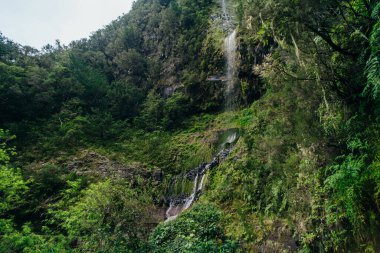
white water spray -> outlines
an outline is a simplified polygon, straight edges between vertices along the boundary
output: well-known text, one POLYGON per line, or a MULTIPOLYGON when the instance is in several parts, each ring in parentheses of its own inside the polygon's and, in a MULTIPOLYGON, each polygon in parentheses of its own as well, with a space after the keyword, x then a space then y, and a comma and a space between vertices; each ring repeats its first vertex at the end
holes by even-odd
POLYGON ((236 104, 235 102, 236 98, 236 82, 237 84, 236 75, 236 52, 237 48, 236 37, 237 32, 236 29, 226 38, 225 39, 224 43, 226 58, 226 78, 225 97, 226 109, 234 109, 234 108, 236 104))
MULTIPOLYGON (((184 211, 191 207, 191 206, 194 202, 197 195, 198 189, 198 182, 199 174, 196 174, 196 176, 194 180, 193 191, 191 195, 185 199, 183 205, 176 205, 172 202, 171 201, 169 209, 166 211, 166 215, 167 219, 165 221, 165 222, 170 221, 176 219, 179 214, 184 211)), ((202 184, 203 184, 204 174, 199 185, 200 188, 202 184)))
POLYGON ((198 187, 198 191, 202 191, 205 177, 205 174, 203 174, 199 185, 198 187))
POLYGON ((182 210, 183 211, 188 209, 193 203, 197 192, 197 188, 198 180, 199 175, 197 174, 194 181, 193 191, 191 195, 186 199, 185 204, 182 210))
POLYGON ((229 34, 224 41, 224 48, 226 60, 226 71, 225 102, 225 109, 230 110, 236 108, 237 90, 236 86, 237 82, 236 77, 237 72, 236 65, 237 67, 236 60, 237 45, 236 41, 237 31, 232 22, 231 16, 229 14, 225 0, 222 0, 222 9, 223 13, 224 25, 225 29, 229 34))

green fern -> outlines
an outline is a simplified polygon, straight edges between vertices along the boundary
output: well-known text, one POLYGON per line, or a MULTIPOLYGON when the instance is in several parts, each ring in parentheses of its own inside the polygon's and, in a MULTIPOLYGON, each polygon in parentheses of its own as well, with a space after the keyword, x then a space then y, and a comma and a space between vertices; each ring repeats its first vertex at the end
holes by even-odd
POLYGON ((365 94, 370 95, 375 99, 379 98, 380 92, 380 21, 379 17, 380 9, 380 3, 377 3, 372 13, 372 18, 377 19, 377 23, 374 26, 371 34, 370 41, 371 55, 366 65, 367 84, 365 90, 364 89, 365 94))
POLYGON ((380 3, 377 3, 373 9, 371 16, 373 19, 377 19, 379 17, 380 13, 380 3))

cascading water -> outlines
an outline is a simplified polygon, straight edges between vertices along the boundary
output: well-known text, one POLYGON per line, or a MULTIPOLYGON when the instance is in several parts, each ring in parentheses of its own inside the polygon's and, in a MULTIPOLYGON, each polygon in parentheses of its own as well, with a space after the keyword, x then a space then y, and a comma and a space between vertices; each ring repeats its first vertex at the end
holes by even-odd
POLYGON ((237 141, 237 136, 235 132, 234 137, 226 139, 231 142, 226 142, 225 145, 229 148, 225 148, 216 155, 214 157, 211 162, 206 164, 202 164, 192 171, 182 176, 185 178, 191 175, 195 175, 193 183, 193 187, 191 195, 185 198, 181 195, 179 196, 175 196, 170 199, 170 203, 169 207, 166 212, 166 221, 170 221, 175 219, 180 213, 190 208, 193 203, 198 199, 203 189, 206 173, 209 170, 214 168, 220 164, 228 155, 232 149, 230 145, 237 141))
POLYGON ((237 71, 236 70, 236 56, 237 46, 236 39, 237 31, 234 24, 232 23, 232 19, 227 7, 225 0, 222 0, 222 6, 224 25, 225 30, 229 35, 225 38, 224 43, 224 48, 226 59, 226 75, 225 98, 225 110, 231 110, 235 109, 237 104, 236 100, 238 96, 237 95, 237 90, 236 83, 237 85, 236 75, 237 71))
POLYGON ((223 15, 225 17, 223 17, 225 21, 229 22, 230 18, 229 20, 229 17, 226 4, 225 0, 222 0, 222 5, 221 3, 222 7, 223 15))
MULTIPOLYGON (((190 182, 193 182, 193 187, 190 196, 185 197, 183 193, 178 196, 171 197, 169 207, 166 212, 166 221, 174 220, 180 213, 189 208, 199 197, 202 192, 207 171, 212 169, 217 166, 228 156, 232 149, 232 145, 236 142, 238 135, 236 129, 231 129, 225 133, 228 134, 219 147, 220 152, 216 154, 210 163, 202 164, 192 171, 182 176, 182 181, 181 177, 176 179, 180 182, 187 182, 187 178, 191 178, 190 182)), ((225 109, 232 110, 236 108, 236 100, 237 96, 236 87, 237 80, 236 79, 236 53, 237 47, 236 38, 237 32, 232 22, 232 19, 228 12, 228 9, 225 0, 222 0, 222 6, 224 30, 228 32, 228 36, 224 42, 224 46, 226 57, 226 71, 225 104, 225 109)))
POLYGON ((187 209, 191 206, 194 201, 197 194, 198 188, 198 180, 199 174, 196 174, 196 176, 194 182, 193 191, 191 195, 187 198, 184 199, 181 204, 176 204, 175 201, 172 200, 170 203, 169 209, 167 210, 166 215, 166 221, 169 221, 174 219, 183 211, 187 209))
POLYGON ((180 185, 179 190, 181 192, 174 192, 177 190, 173 190, 174 196, 170 196, 170 203, 169 207, 166 212, 166 221, 170 221, 175 219, 180 213, 191 207, 191 206, 199 197, 203 190, 204 185, 207 171, 211 170, 217 166, 229 155, 232 150, 232 146, 237 140, 239 136, 238 135, 237 129, 230 129, 219 134, 219 142, 218 149, 222 150, 216 154, 213 158, 211 162, 207 163, 203 163, 193 170, 183 175, 177 176, 172 184, 173 189, 177 189, 176 185, 180 185), (190 181, 192 184, 192 189, 191 194, 186 196, 186 193, 184 193, 186 187, 180 187, 190 181))
POLYGON ((226 109, 229 110, 234 109, 236 106, 236 100, 237 96, 236 91, 236 82, 237 84, 236 75, 236 52, 237 48, 236 37, 237 32, 235 28, 230 35, 226 38, 225 39, 224 43, 226 58, 226 78, 225 97, 225 101, 226 109))

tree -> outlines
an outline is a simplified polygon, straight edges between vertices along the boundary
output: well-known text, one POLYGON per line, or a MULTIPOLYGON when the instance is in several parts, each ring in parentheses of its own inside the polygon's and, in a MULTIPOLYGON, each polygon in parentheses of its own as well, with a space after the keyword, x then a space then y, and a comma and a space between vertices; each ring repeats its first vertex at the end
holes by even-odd
POLYGON ((153 212, 154 208, 148 198, 144 195, 138 194, 132 190, 126 185, 120 182, 113 182, 109 181, 92 184, 89 188, 82 191, 76 202, 68 206, 64 195, 62 201, 54 205, 53 215, 63 229, 67 231, 68 239, 82 252, 134 252, 143 251, 144 245, 143 240, 149 231, 152 220, 151 212, 153 212))
POLYGON ((27 185, 23 178, 19 169, 12 168, 10 165, 10 156, 15 154, 12 148, 7 147, 6 143, 10 140, 14 138, 14 136, 10 135, 9 132, 0 129, 0 218, 5 217, 9 218, 9 212, 19 207, 24 201, 24 195, 28 189, 27 185))
POLYGON ((165 102, 163 114, 164 116, 163 121, 163 125, 164 125, 166 129, 172 129, 179 126, 182 122, 188 115, 190 110, 189 101, 189 100, 186 96, 179 92, 176 92, 170 96, 165 102))
POLYGON ((135 121, 136 124, 141 127, 147 130, 155 130, 158 128, 162 127, 163 109, 163 108, 165 101, 157 94, 153 91, 151 91, 148 95, 142 107, 142 110, 140 116, 135 121))
POLYGON ((149 241, 152 248, 153 252, 158 253, 174 252, 211 253, 223 252, 230 253, 235 252, 238 247, 236 242, 228 240, 224 233, 221 220, 222 214, 220 210, 215 205, 209 204, 198 204, 191 209, 180 216, 175 220, 160 224, 153 232, 150 237, 149 241))
POLYGON ((112 83, 107 95, 110 107, 110 110, 113 116, 118 119, 126 119, 131 118, 137 115, 139 111, 145 95, 142 89, 134 85, 129 83, 128 81, 124 81, 120 80, 112 83))

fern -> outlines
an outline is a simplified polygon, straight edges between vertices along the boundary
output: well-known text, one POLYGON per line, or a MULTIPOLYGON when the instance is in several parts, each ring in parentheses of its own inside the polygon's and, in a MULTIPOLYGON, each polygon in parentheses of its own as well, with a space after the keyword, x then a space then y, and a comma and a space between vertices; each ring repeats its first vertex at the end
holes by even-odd
POLYGON ((364 91, 366 95, 371 95, 375 99, 379 98, 380 92, 380 22, 379 18, 380 8, 380 3, 377 3, 372 13, 372 18, 377 19, 377 23, 374 26, 371 34, 370 41, 371 56, 367 62, 366 67, 367 82, 366 87, 364 91))
POLYGON ((377 19, 379 17, 380 13, 380 3, 377 3, 373 9, 371 16, 373 19, 377 19))

